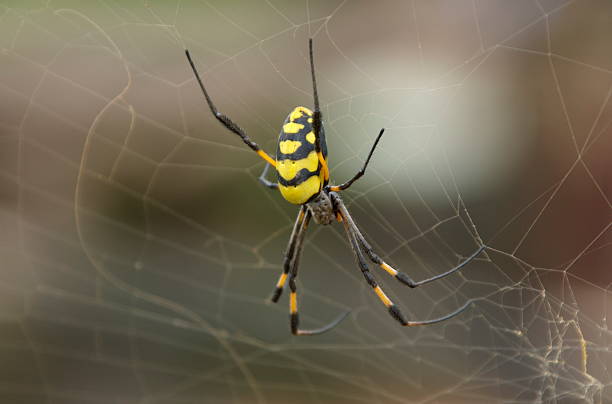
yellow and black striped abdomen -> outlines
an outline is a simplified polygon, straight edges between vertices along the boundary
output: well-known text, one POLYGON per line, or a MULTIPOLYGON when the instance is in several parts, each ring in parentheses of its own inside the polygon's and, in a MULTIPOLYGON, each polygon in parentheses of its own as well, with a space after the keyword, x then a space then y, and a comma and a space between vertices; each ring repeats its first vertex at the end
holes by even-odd
MULTIPOLYGON (((289 202, 295 204, 303 204, 320 192, 325 182, 320 163, 315 148, 315 136, 312 125, 312 111, 304 107, 296 107, 289 115, 283 125, 279 138, 276 157, 279 189, 283 197, 289 202)), ((321 128, 320 141, 323 157, 327 158, 327 150, 323 128, 321 128)))

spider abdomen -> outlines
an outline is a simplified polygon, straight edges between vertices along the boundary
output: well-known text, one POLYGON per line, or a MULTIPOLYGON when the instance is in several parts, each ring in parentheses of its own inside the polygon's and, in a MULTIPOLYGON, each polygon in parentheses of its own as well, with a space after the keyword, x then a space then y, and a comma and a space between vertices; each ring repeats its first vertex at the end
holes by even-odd
MULTIPOLYGON (((315 148, 316 137, 312 127, 313 115, 312 111, 304 107, 296 107, 288 116, 283 124, 279 137, 276 158, 279 189, 283 197, 289 202, 295 204, 304 204, 321 191, 325 182, 318 157, 315 148)), ((323 131, 321 129, 320 138, 321 149, 324 159, 328 155, 323 131)))

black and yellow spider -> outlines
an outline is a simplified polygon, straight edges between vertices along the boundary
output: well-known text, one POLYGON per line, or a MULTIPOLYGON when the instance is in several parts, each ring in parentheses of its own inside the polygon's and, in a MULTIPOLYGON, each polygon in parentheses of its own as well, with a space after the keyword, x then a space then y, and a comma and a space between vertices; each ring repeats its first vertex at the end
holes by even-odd
POLYGON ((407 321, 396 305, 387 297, 370 272, 364 255, 402 283, 412 288, 443 278, 457 271, 478 255, 485 248, 482 246, 462 263, 448 271, 421 281, 414 281, 406 274, 395 269, 386 263, 375 253, 358 228, 338 193, 348 188, 363 175, 384 130, 380 131, 372 147, 362 168, 348 181, 339 185, 330 185, 324 129, 321 120, 313 57, 312 39, 309 39, 309 59, 313 86, 314 112, 304 107, 296 107, 285 120, 279 138, 275 160, 249 138, 243 130, 229 118, 218 111, 206 90, 188 51, 185 53, 210 109, 213 114, 227 129, 236 134, 267 163, 259 178, 260 182, 271 189, 279 189, 281 194, 288 202, 301 206, 293 228, 283 262, 283 272, 280 276, 271 300, 277 303, 288 277, 290 291, 290 324, 292 335, 314 335, 328 331, 340 323, 349 312, 343 314, 325 327, 313 330, 299 329, 296 280, 299 258, 306 229, 311 219, 319 224, 328 225, 335 221, 342 222, 347 236, 365 279, 388 310, 391 316, 403 326, 416 326, 432 324, 449 319, 463 312, 468 307, 469 302, 457 310, 442 317, 424 321, 407 321), (278 175, 278 183, 267 180, 266 176, 269 166, 275 167, 278 175))

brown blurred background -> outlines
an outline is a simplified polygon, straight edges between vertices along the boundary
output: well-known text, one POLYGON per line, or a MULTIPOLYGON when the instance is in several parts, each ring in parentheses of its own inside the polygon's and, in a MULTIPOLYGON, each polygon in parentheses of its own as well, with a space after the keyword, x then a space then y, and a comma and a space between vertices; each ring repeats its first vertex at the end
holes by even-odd
POLYGON ((612 103, 612 2, 600 1, 289 1, 157 1, 103 2, 51 1, 0 1, 0 403, 372 403, 611 402, 608 314, 611 281, 612 103), (286 295, 277 306, 267 303, 281 268, 282 255, 297 209, 257 182, 263 162, 211 117, 183 54, 189 48, 218 108, 241 125, 256 142, 273 154, 281 123, 295 105, 313 105, 307 57, 307 37, 314 37, 315 58, 333 181, 347 180, 360 166, 381 126, 387 129, 366 176, 343 195, 362 230, 386 260, 419 280, 453 267, 484 243, 489 248, 460 273, 422 288, 409 290, 373 267, 373 272, 410 319, 438 318, 473 299, 471 310, 450 321, 429 327, 402 329, 385 311, 360 274, 340 226, 310 227, 300 270, 300 307, 305 327, 320 327, 346 309, 353 312, 337 329, 315 338, 295 338, 289 334, 286 295))

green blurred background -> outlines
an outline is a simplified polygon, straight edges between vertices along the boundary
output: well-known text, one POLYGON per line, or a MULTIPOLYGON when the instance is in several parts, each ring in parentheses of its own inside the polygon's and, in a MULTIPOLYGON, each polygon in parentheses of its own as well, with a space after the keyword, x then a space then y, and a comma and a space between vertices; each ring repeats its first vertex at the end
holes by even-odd
POLYGON ((612 2, 560 0, 502 1, 264 1, 0 1, 0 403, 371 403, 612 402, 607 314, 610 303, 612 155, 612 2), (295 338, 289 332, 286 295, 278 305, 268 304, 297 208, 257 182, 263 162, 211 117, 185 58, 184 49, 189 48, 218 108, 241 125, 256 142, 273 154, 281 123, 295 105, 313 105, 307 55, 307 39, 312 36, 333 181, 342 183, 360 167, 380 127, 388 128, 364 178, 342 195, 361 228, 383 258, 420 280, 460 263, 484 242, 488 250, 456 276, 411 291, 372 267, 387 292, 412 320, 438 317, 472 300, 471 310, 450 321, 429 327, 403 329, 389 316, 360 274, 340 226, 310 226, 300 269, 300 309, 305 327, 320 327, 346 309, 353 312, 337 329, 315 338, 295 338))

